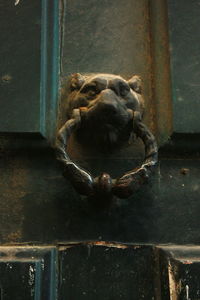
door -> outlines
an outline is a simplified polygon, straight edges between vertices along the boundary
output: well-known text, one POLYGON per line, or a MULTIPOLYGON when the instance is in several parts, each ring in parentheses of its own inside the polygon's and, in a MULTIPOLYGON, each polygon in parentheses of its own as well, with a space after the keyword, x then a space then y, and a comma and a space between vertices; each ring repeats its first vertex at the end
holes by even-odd
MULTIPOLYGON (((199 159, 199 122, 198 112, 200 108, 198 76, 200 59, 198 37, 200 1, 163 1, 129 0, 125 2, 119 0, 57 1, 38 0, 34 1, 10 0, 0 3, 0 16, 2 39, 1 54, 0 167, 1 171, 0 190, 0 296, 0 300, 23 299, 71 299, 75 300, 88 299, 200 299, 199 270, 200 249, 199 244, 199 198, 200 194, 199 179, 200 170, 199 159), (116 198, 107 205, 102 205, 101 199, 92 202, 86 197, 79 195, 69 182, 63 177, 61 168, 55 157, 54 144, 57 129, 66 117, 66 88, 69 75, 78 72, 84 74, 105 73, 118 74, 127 79, 136 73, 143 78, 143 93, 145 101, 145 114, 144 121, 154 134, 159 146, 159 163, 149 182, 127 199, 116 198)), ((84 146, 71 138, 69 151, 72 158, 96 176, 103 171, 116 177, 142 160, 144 149, 140 140, 108 154, 84 146)))

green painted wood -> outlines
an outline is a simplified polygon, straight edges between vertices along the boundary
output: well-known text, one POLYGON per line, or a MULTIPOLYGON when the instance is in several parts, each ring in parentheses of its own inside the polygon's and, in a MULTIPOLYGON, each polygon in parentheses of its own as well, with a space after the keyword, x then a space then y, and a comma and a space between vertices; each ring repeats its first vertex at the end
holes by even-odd
MULTIPOLYGON (((115 199, 111 205, 105 206, 101 205, 102 202, 88 201, 86 197, 81 197, 72 187, 63 176, 59 165, 56 161, 53 150, 48 148, 43 140, 28 138, 12 137, 8 140, 1 138, 0 143, 1 147, 0 170, 1 177, 0 186, 1 203, 0 208, 0 242, 6 244, 24 242, 48 243, 96 240, 115 241, 134 243, 175 243, 180 244, 189 243, 198 244, 200 236, 199 231, 200 224, 199 211, 200 188, 199 181, 199 151, 191 148, 193 141, 188 142, 188 148, 184 148, 183 143, 178 147, 160 151, 159 165, 149 183, 127 200, 121 200, 115 199), (183 175, 181 169, 188 169, 188 173, 183 175)), ((131 167, 138 164, 138 159, 137 161, 127 155, 126 158, 121 157, 105 158, 97 157, 93 159, 86 158, 79 162, 95 175, 99 174, 103 169, 115 178, 131 167)), ((198 135, 196 141, 200 140, 198 135)), ((196 148, 199 149, 199 143, 196 148)))
POLYGON ((0 61, 1 68, 0 75, 1 106, 0 115, 0 132, 37 132, 47 137, 52 137, 55 131, 55 126, 57 109, 56 105, 57 101, 58 71, 58 49, 59 45, 58 32, 58 24, 59 20, 58 13, 58 0, 53 1, 39 0, 29 2, 23 1, 2 1, 0 5, 0 22, 1 32, 0 61))
POLYGON ((40 117, 41 123, 40 128, 41 132, 49 141, 53 143, 57 127, 58 96, 59 74, 59 8, 59 1, 57 0, 50 1, 46 0, 41 0, 42 15, 41 24, 41 57, 40 66, 41 70, 40 77, 41 77, 40 84, 40 117))
POLYGON ((147 37, 149 28, 146 22, 148 15, 148 7, 143 0, 141 1, 127 1, 123 4, 120 0, 112 1, 103 0, 100 2, 96 0, 82 1, 81 0, 75 1, 71 0, 64 3, 66 4, 64 13, 65 17, 63 41, 63 74, 69 74, 72 72, 97 73, 118 73, 131 76, 135 72, 144 71, 146 66, 141 64, 139 57, 142 56, 144 61, 146 59, 145 55, 148 50, 148 41, 143 39, 146 34, 147 37))
POLYGON ((200 111, 200 86, 199 82, 200 70, 200 53, 199 32, 200 20, 199 16, 200 14, 200 5, 199 1, 180 1, 168 0, 169 25, 171 60, 172 83, 173 103, 173 112, 174 110, 173 118, 174 130, 175 132, 190 133, 200 132, 200 120, 198 112, 200 111))
POLYGON ((32 300, 36 299, 39 300, 41 299, 40 290, 36 283, 40 280, 39 276, 39 266, 37 262, 27 261, 21 262, 0 262, 0 270, 1 282, 0 280, 1 288, 1 295, 2 299, 8 300, 12 299, 21 300, 23 299, 32 300))
POLYGON ((151 58, 149 16, 149 8, 148 1, 144 0, 136 1, 129 0, 125 1, 117 0, 100 0, 89 0, 85 1, 79 0, 76 1, 71 0, 67 1, 63 1, 63 6, 61 6, 61 23, 62 27, 61 50, 61 69, 62 81, 66 83, 66 78, 69 74, 78 72, 83 73, 110 73, 119 74, 129 79, 134 74, 138 74, 142 76, 145 83, 144 88, 144 93, 146 97, 146 108, 150 113, 145 115, 146 121, 152 126, 154 117, 152 107, 153 102, 151 98, 151 58))
POLYGON ((56 248, 52 247, 47 247, 13 246, 11 247, 0 247, 0 286, 1 300, 9 300, 13 299, 20 300, 55 300, 57 296, 57 282, 56 277, 57 259, 56 248))
POLYGON ((40 46, 40 41, 41 37, 40 33, 41 23, 41 2, 38 0, 32 2, 20 1, 18 5, 15 5, 15 1, 10 0, 8 1, 1 1, 0 8, 0 21, 1 35, 0 58, 1 71, 0 76, 1 101, 0 120, 0 131, 12 132, 35 132, 40 131, 40 46))

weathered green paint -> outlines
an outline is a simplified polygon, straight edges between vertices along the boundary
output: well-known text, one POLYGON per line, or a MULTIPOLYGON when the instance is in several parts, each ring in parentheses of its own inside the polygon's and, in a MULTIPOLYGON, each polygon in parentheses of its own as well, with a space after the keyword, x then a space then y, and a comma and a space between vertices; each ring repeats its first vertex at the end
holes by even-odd
POLYGON ((2 103, 0 113, 0 132, 37 132, 51 140, 56 130, 56 124, 58 89, 58 50, 59 46, 58 25, 59 21, 58 10, 58 0, 53 1, 39 0, 29 2, 23 1, 17 2, 11 0, 1 2, 0 7, 1 42, 0 51, 0 62, 1 66, 0 77, 0 81, 1 99, 2 103))
POLYGON ((199 1, 180 1, 168 0, 169 14, 169 27, 170 39, 171 61, 172 80, 173 102, 173 112, 174 110, 173 118, 174 130, 175 132, 194 133, 200 132, 200 119, 198 113, 200 110, 200 87, 199 83, 200 69, 199 65, 200 61, 199 27, 200 23, 199 17, 200 11, 199 1))
POLYGON ((151 41, 152 72, 152 86, 153 100, 156 104, 156 108, 155 117, 157 140, 160 145, 165 143, 171 135, 173 130, 172 109, 170 77, 170 65, 169 63, 170 59, 169 52, 168 21, 167 8, 167 4, 166 0, 150 0, 149 3, 150 19, 151 41))
POLYGON ((40 46, 41 14, 41 2, 38 0, 29 2, 21 1, 15 6, 15 1, 10 0, 8 1, 1 1, 0 6, 0 19, 1 35, 0 58, 1 71, 0 72, 1 106, 0 115, 0 130, 6 132, 35 132, 40 131, 40 46))
POLYGON ((50 1, 46 0, 41 0, 42 9, 41 28, 41 59, 40 66, 41 70, 40 79, 41 77, 40 84, 40 130, 43 136, 44 136, 52 143, 53 143, 57 126, 58 97, 59 73, 59 7, 59 1, 57 0, 50 1))
POLYGON ((128 76, 132 76, 134 72, 147 75, 147 67, 150 71, 150 64, 146 65, 149 46, 149 42, 148 37, 149 33, 149 29, 147 21, 148 17, 148 6, 145 0, 134 2, 129 0, 124 3, 118 0, 116 1, 108 1, 104 0, 100 2, 96 0, 82 1, 81 0, 75 1, 66 1, 64 30, 62 54, 63 74, 70 74, 71 72, 92 73, 114 73, 128 76), (145 64, 141 64, 141 58, 145 64))
MULTIPOLYGON (((176 146, 177 137, 171 142, 173 147, 162 154, 159 159, 159 166, 149 184, 145 185, 140 191, 127 200, 117 200, 109 207, 101 207, 101 203, 88 202, 86 198, 79 196, 63 176, 52 150, 41 140, 29 138, 21 138, 21 146, 19 138, 12 137, 9 142, 11 149, 4 147, 4 152, 0 161, 0 171, 1 175, 0 188, 1 198, 0 221, 0 237, 1 243, 22 242, 54 243, 58 241, 96 240, 119 241, 134 243, 190 243, 199 244, 199 197, 200 193, 199 178, 199 147, 198 143, 196 150, 191 148, 193 143, 191 138, 188 148, 184 148, 184 144, 176 146), (189 173, 185 175, 180 172, 182 168, 189 169, 189 173)), ((103 169, 114 177, 119 177, 123 172, 139 164, 138 160, 134 159, 130 156, 123 159, 122 155, 114 158, 108 157, 103 159, 97 156, 92 159, 83 159, 79 163, 95 175, 99 174, 103 169)))
POLYGON ((144 93, 146 97, 146 107, 148 112, 145 116, 147 122, 150 127, 154 129, 155 124, 154 119, 154 103, 152 100, 151 87, 151 53, 150 38, 149 15, 149 8, 148 1, 144 0, 134 1, 108 0, 66 1, 64 0, 64 8, 63 32, 61 41, 62 53, 61 61, 62 65, 61 74, 64 82, 67 75, 78 72, 83 73, 105 73, 118 74, 126 78, 130 78, 135 74, 141 75, 144 81, 144 93))
POLYGON ((57 282, 56 278, 57 264, 57 252, 55 247, 44 247, 16 246, 14 247, 0 247, 0 278, 1 300, 8 300, 14 299, 19 300, 56 300, 57 296, 57 282))

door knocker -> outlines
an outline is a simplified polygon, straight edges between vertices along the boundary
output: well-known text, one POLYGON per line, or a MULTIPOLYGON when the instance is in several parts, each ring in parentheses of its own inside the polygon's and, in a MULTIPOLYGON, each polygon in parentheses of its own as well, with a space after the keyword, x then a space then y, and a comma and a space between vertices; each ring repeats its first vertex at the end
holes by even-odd
POLYGON ((119 76, 110 74, 99 74, 88 76, 83 76, 79 74, 73 74, 71 78, 67 112, 68 119, 58 132, 56 140, 57 159, 61 161, 64 167, 64 175, 71 183, 80 194, 90 196, 97 194, 103 197, 111 197, 115 195, 120 198, 126 198, 132 195, 148 178, 157 162, 158 156, 157 144, 153 135, 147 127, 142 121, 144 108, 143 99, 141 95, 141 81, 140 77, 135 75, 128 81, 119 76), (123 139, 128 139, 132 133, 133 133, 143 141, 145 148, 145 156, 144 161, 141 166, 127 172, 121 177, 116 179, 112 179, 109 174, 103 172, 99 177, 93 178, 91 174, 85 170, 81 168, 69 158, 66 148, 70 137, 75 130, 81 137, 86 135, 90 137, 98 140, 101 145, 106 144, 109 146, 115 146, 123 139))

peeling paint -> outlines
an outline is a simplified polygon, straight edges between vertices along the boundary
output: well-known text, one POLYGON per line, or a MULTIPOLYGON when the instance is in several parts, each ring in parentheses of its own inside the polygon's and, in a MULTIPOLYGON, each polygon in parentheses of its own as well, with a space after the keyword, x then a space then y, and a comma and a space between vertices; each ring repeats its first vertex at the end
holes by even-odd
POLYGON ((193 262, 188 260, 187 261, 183 261, 184 264, 192 264, 193 262))
POLYGON ((31 265, 29 268, 29 281, 28 282, 31 287, 34 283, 35 278, 34 269, 31 265))
POLYGON ((1 77, 2 82, 6 83, 10 83, 11 79, 12 81, 12 76, 8 74, 6 74, 1 77))
POLYGON ((181 281, 177 282, 175 278, 175 272, 176 272, 174 268, 174 266, 172 266, 170 260, 168 263, 168 270, 169 284, 170 296, 170 300, 178 300, 179 298, 179 296, 181 288, 181 281))
POLYGON ((186 300, 191 300, 189 297, 189 286, 187 284, 185 288, 186 292, 186 300))
MULTIPOLYGON (((131 246, 120 244, 107 242, 105 241, 98 241, 94 243, 93 244, 93 245, 104 246, 119 248, 124 249, 128 248, 131 246)), ((135 247, 137 247, 136 245, 135 247)))
POLYGON ((44 272, 45 265, 44 262, 44 259, 42 259, 41 262, 41 267, 44 272))
POLYGON ((17 6, 19 4, 20 0, 15 0, 15 4, 13 5, 17 6))
POLYGON ((186 175, 188 174, 190 170, 187 168, 182 168, 180 171, 181 174, 186 175))
POLYGON ((67 250, 65 249, 70 248, 78 245, 85 246, 85 245, 88 246, 104 246, 123 249, 131 248, 135 249, 139 249, 143 246, 137 245, 130 245, 112 242, 102 241, 90 241, 92 242, 88 242, 84 243, 85 242, 80 243, 80 242, 64 245, 59 245, 59 249, 62 251, 63 250, 67 250))

